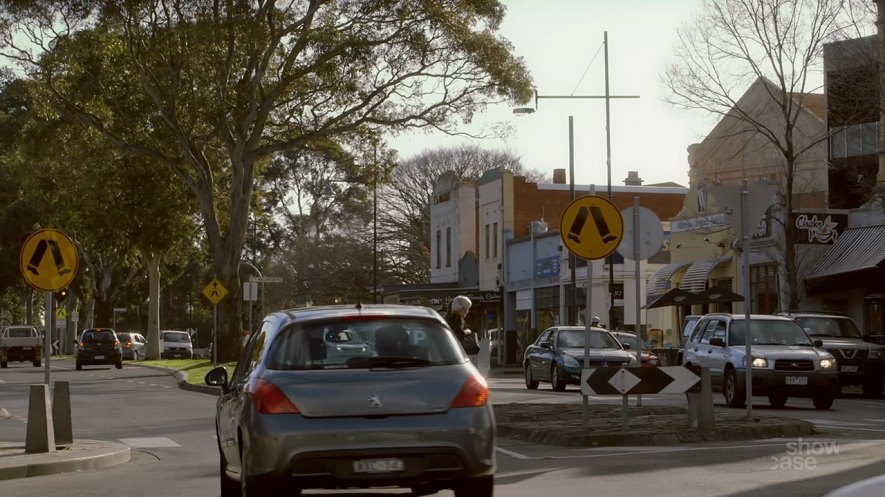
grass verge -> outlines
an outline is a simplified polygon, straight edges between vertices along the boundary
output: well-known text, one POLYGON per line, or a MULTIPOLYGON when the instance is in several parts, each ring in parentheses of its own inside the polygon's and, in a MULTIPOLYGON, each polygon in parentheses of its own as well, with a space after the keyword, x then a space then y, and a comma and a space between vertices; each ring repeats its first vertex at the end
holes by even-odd
MULTIPOLYGON (((138 364, 154 366, 183 371, 187 374, 187 382, 193 384, 203 384, 205 374, 215 367, 212 362, 204 359, 170 359, 166 360, 149 360, 139 361, 138 364)), ((233 370, 235 362, 221 363, 229 372, 233 370)))

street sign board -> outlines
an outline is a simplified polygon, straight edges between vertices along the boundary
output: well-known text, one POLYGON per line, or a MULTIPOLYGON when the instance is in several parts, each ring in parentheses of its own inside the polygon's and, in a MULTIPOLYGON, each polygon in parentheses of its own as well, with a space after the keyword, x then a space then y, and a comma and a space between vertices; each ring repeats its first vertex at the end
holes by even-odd
POLYGON ((611 367, 582 369, 581 385, 582 395, 617 395, 640 394, 677 393, 692 391, 699 387, 700 377, 689 369, 683 366, 672 366, 668 367, 611 367))
POLYGON ((68 312, 65 308, 61 307, 60 307, 56 309, 56 317, 59 319, 64 319, 68 316, 68 312))
POLYGON ((564 244, 575 256, 590 260, 601 259, 606 257, 616 250, 623 236, 624 230, 624 224, 621 214, 609 200, 598 196, 584 196, 574 200, 565 209, 561 217, 560 232, 564 244))
POLYGON ((71 312, 71 321, 75 323, 78 322, 79 316, 79 312, 75 310, 71 312))
POLYGON ((264 283, 283 283, 283 277, 275 277, 271 276, 265 277, 258 277, 252 276, 249 281, 264 283))
POLYGON ((212 279, 203 290, 203 294, 208 298, 213 305, 216 305, 227 295, 228 291, 216 277, 212 279))
POLYGON ((30 235, 23 245, 20 254, 20 270, 26 282, 34 288, 41 291, 54 292, 67 287, 76 275, 79 262, 78 252, 75 244, 65 233, 52 229, 41 229, 30 235))
MULTIPOLYGON (((664 237, 663 226, 658 216, 648 208, 639 207, 639 260, 644 260, 648 259, 661 250, 664 237)), ((634 207, 624 209, 621 213, 624 224, 624 235, 617 249, 622 256, 628 259, 634 259, 634 207)))
POLYGON ((258 301, 258 282, 252 281, 243 282, 243 301, 258 301))

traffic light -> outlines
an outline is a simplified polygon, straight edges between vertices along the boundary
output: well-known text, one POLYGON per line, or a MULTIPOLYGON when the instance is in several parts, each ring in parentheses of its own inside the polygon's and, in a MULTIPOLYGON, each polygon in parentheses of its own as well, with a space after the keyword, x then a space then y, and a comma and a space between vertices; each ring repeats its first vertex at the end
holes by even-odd
POLYGON ((55 297, 56 301, 60 303, 64 301, 68 296, 70 292, 66 289, 68 288, 64 288, 60 290, 59 290, 55 293, 55 297))

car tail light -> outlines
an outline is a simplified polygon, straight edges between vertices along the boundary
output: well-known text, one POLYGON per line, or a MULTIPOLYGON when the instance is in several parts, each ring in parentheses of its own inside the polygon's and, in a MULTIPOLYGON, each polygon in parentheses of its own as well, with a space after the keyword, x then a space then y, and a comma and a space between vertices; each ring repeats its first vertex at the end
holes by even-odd
POLYGON ((483 377, 473 374, 465 382, 461 390, 451 404, 449 408, 479 407, 484 406, 488 403, 488 385, 483 377))
POLYGON ((258 412, 264 414, 295 414, 299 413, 298 409, 278 387, 269 381, 262 379, 256 379, 249 382, 246 390, 249 395, 250 400, 258 412))
POLYGON ((85 343, 82 341, 81 340, 78 344, 78 348, 81 350, 83 350, 85 347, 85 343))
POLYGON ((124 348, 128 349, 132 347, 132 346, 131 342, 126 342, 126 345, 125 343, 124 348))
POLYGON ((119 340, 115 340, 114 345, 115 349, 116 348, 120 346, 120 342, 119 340))

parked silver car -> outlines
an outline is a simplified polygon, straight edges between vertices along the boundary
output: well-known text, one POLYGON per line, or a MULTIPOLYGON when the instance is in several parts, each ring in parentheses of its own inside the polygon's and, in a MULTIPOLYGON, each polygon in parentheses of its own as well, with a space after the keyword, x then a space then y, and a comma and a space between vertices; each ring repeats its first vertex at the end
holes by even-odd
POLYGON ((230 379, 222 366, 206 374, 206 383, 223 388, 217 404, 216 427, 220 458, 221 495, 277 495, 282 488, 287 495, 300 495, 300 489, 393 486, 410 488, 419 496, 450 487, 458 497, 492 497, 495 466, 495 425, 486 382, 467 358, 445 321, 432 309, 412 306, 358 305, 318 307, 287 310, 268 315, 246 344, 230 379))
MULTIPOLYGON (((830 409, 838 387, 838 371, 835 358, 829 353, 818 348, 822 343, 811 339, 797 322, 787 317, 768 315, 751 315, 752 391, 753 395, 767 395, 772 406, 783 407, 789 397, 810 397, 817 409, 830 409)), ((684 365, 709 368, 713 386, 721 388, 727 404, 731 407, 742 407, 746 401, 746 345, 747 325, 744 315, 714 313, 705 315, 698 321, 684 350, 684 365)))

